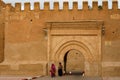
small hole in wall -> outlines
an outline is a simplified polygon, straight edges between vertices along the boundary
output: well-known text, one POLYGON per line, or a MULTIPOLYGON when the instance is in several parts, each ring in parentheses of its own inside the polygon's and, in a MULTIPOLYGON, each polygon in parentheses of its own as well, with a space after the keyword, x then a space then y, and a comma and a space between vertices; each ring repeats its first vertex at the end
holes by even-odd
POLYGON ((32 22, 34 20, 31 19, 30 21, 32 22))
POLYGON ((76 54, 78 54, 77 52, 76 54))
POLYGON ((116 32, 111 32, 114 34, 116 32))

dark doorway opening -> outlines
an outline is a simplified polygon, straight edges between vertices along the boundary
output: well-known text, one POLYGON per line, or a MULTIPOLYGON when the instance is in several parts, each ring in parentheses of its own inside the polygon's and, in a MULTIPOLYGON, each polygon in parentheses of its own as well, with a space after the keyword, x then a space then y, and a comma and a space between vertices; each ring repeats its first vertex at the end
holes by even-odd
POLYGON ((66 74, 66 66, 67 60, 67 56, 69 52, 70 51, 67 51, 64 57, 64 71, 66 74))
POLYGON ((84 62, 85 64, 85 60, 83 55, 80 51, 72 49, 72 50, 67 51, 64 56, 64 70, 65 74, 70 74, 68 73, 77 74, 80 73, 78 74, 83 74, 85 65, 84 62))

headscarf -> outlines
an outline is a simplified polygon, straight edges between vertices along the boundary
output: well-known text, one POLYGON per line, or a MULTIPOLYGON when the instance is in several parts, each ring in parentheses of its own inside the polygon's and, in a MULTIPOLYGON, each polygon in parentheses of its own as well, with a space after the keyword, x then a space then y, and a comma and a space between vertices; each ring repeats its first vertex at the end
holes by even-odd
POLYGON ((55 65, 53 64, 52 63, 51 69, 54 71, 56 71, 55 65))

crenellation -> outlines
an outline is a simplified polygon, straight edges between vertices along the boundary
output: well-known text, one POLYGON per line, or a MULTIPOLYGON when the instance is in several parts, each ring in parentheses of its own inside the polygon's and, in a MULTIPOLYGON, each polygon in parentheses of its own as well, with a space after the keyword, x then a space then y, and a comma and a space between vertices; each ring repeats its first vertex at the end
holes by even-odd
POLYGON ((54 6, 57 6, 53 8, 55 9, 53 10, 59 10, 59 3, 58 2, 54 2, 54 6))
POLYGON ((113 5, 112 9, 117 10, 118 9, 118 5, 117 1, 114 1, 112 5, 113 5))
POLYGON ((5 8, 7 9, 5 10, 9 12, 10 11, 12 7, 11 4, 6 4, 5 8))
POLYGON ((5 7, 5 3, 2 1, 0 1, 0 6, 1 6, 5 7))
POLYGON ((10 12, 15 12, 15 8, 13 7, 11 7, 10 12))
POLYGON ((88 2, 83 2, 83 9, 81 10, 86 10, 87 9, 88 11, 88 2))
POLYGON ((34 9, 35 11, 39 11, 40 9, 40 4, 41 3, 38 2, 34 3, 34 7, 35 5, 34 9))
POLYGON ((77 2, 73 2, 73 10, 77 9, 75 10, 77 10, 78 6, 78 3, 77 2))
MULTIPOLYGON (((44 3, 44 10, 49 10, 50 9, 49 6, 49 2, 45 2, 47 3, 44 3)), ((40 9, 41 9, 41 8, 40 7, 40 9)))
POLYGON ((26 3, 24 4, 25 8, 25 11, 30 11, 30 3, 26 3))
POLYGON ((68 2, 64 2, 63 5, 63 10, 68 10, 69 6, 68 7, 69 3, 68 2))
MULTIPOLYGON (((102 10, 97 7, 94 6, 98 6, 98 2, 93 2, 93 9, 96 10, 102 10)), ((100 5, 99 4, 99 6, 100 6, 100 5)))
POLYGON ((103 9, 104 10, 108 10, 108 3, 107 2, 103 2, 103 7, 102 5, 103 9))
MULTIPOLYGON (((89 3, 87 2, 83 2, 83 7, 81 6, 83 9, 79 9, 79 5, 78 2, 74 2, 72 3, 73 7, 74 8, 69 9, 69 2, 63 2, 63 10, 91 10, 89 11, 98 10, 108 10, 108 2, 106 1, 102 3, 101 9, 99 9, 98 4, 100 3, 96 2, 92 2, 93 8, 89 7, 89 3)), ((35 5, 34 10, 31 10, 30 6, 31 4, 30 3, 26 3, 24 4, 25 8, 24 11, 22 11, 23 12, 26 12, 31 11, 29 12, 34 11, 38 11, 36 12, 41 11, 40 6, 41 3, 37 2, 35 4, 34 2, 34 7, 35 5)), ((15 8, 10 5, 12 4, 7 4, 6 7, 7 11, 12 12, 21 12, 21 8, 22 3, 21 5, 21 3, 16 3, 15 6, 15 8)), ((59 2, 54 2, 54 7, 55 5, 54 9, 50 9, 50 3, 49 2, 45 2, 44 5, 44 10, 42 11, 47 10, 47 11, 56 10, 62 10, 58 8, 61 8, 58 6, 60 6, 59 2)), ((119 10, 117 8, 118 4, 117 6, 117 1, 114 1, 113 4, 113 9, 115 10, 119 10)))
MULTIPOLYGON (((67 10, 72 10, 74 6, 74 3, 77 3, 78 8, 77 6, 76 9, 81 10, 86 9, 83 7, 87 6, 84 4, 87 3, 88 8, 91 9, 97 7, 98 9, 98 6, 105 7, 103 8, 110 9, 114 9, 112 8, 116 9, 120 9, 119 6, 120 8, 120 3, 119 5, 120 1, 119 0, 117 1, 111 1, 113 2, 109 1, 111 2, 106 1, 102 2, 98 1, 97 3, 97 1, 95 2, 91 1, 93 2, 90 1, 86 2, 88 1, 85 2, 80 0, 75 2, 71 0, 68 2, 58 1, 60 2, 55 2, 52 0, 52 2, 43 2, 45 1, 30 3, 32 2, 28 3, 15 3, 15 7, 14 8, 17 8, 16 4, 21 4, 21 10, 24 11, 24 10, 27 11, 25 10, 30 11, 35 10, 36 6, 37 8, 37 10, 46 10, 45 6, 46 8, 47 6, 48 10, 54 10, 58 9, 59 10, 63 10, 65 8, 69 9, 67 10), (57 6, 58 7, 57 9, 55 3, 56 4, 60 4, 57 6), (94 6, 94 3, 96 3, 98 4, 94 6), (114 5, 116 5, 116 8, 114 8, 114 5), (66 5, 67 3, 67 7, 66 5), (107 8, 106 6, 107 4, 107 8)), ((18 9, 14 9, 16 10, 18 9)))
POLYGON ((15 9, 16 13, 17 11, 21 11, 21 3, 16 3, 15 6, 16 7, 15 9))

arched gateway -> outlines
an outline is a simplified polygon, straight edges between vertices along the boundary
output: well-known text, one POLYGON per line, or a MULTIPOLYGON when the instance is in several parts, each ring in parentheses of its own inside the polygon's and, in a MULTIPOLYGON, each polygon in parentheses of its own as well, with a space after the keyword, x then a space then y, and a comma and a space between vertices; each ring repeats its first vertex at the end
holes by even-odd
POLYGON ((61 63, 63 64, 65 69, 64 69, 65 71, 67 67, 68 69, 66 70, 74 69, 72 70, 77 70, 84 69, 86 77, 87 76, 101 76, 101 39, 103 23, 102 21, 71 21, 67 22, 49 22, 47 23, 48 35, 48 61, 49 67, 51 63, 55 63, 57 66, 59 62, 63 62, 61 63), (72 53, 76 53, 76 55, 74 54, 72 53), (76 50, 77 52, 74 51, 76 50), (65 66, 68 65, 70 66, 65 66), (80 62, 81 60, 81 64, 80 62), (79 56, 76 56, 77 55, 79 56), (65 61, 66 60, 68 61, 65 61), (67 63, 68 62, 70 63, 67 63), (84 68, 81 68, 82 67, 84 68))

